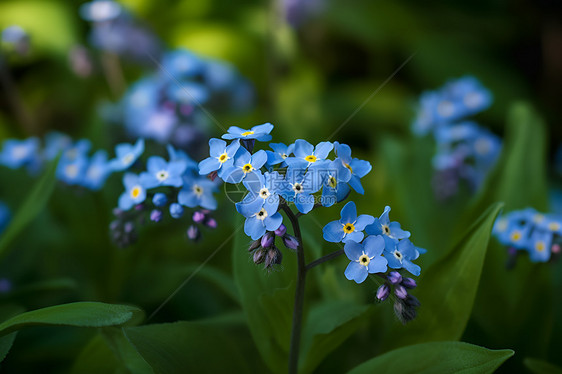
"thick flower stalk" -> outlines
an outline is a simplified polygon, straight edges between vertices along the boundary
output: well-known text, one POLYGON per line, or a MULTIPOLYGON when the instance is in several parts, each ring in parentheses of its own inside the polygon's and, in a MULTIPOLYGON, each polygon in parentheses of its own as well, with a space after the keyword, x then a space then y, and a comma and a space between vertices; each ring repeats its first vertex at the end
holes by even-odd
POLYGON ((501 139, 493 133, 474 122, 465 120, 467 117, 478 113, 488 108, 492 102, 492 95, 474 77, 465 77, 449 82, 439 90, 426 92, 420 98, 417 116, 411 128, 416 136, 423 136, 431 133, 436 141, 437 151, 433 159, 433 166, 435 170, 434 183, 436 197, 445 200, 455 195, 459 189, 461 181, 466 182, 469 188, 474 191, 478 189, 497 160, 501 150, 501 139))
POLYGON ((410 278, 402 277, 402 269, 416 276, 422 271, 414 262, 425 250, 415 247, 409 239, 410 233, 401 229, 400 223, 389 221, 389 206, 378 219, 368 215, 358 215, 354 201, 350 201, 342 208, 340 220, 329 223, 323 229, 323 239, 335 243, 343 243, 343 248, 306 264, 302 235, 299 220, 315 209, 332 206, 349 198, 352 189, 361 194, 365 192, 360 180, 372 170, 369 162, 352 157, 350 147, 341 143, 321 142, 315 146, 302 139, 296 140, 294 144, 270 143, 271 150, 258 149, 256 142, 267 142, 271 140, 272 124, 268 123, 246 129, 232 127, 221 137, 231 143, 216 138, 209 141, 210 157, 199 163, 199 174, 220 179, 229 184, 240 185, 245 194, 235 205, 238 212, 245 217, 244 233, 253 240, 248 249, 254 262, 269 270, 274 269, 282 263, 283 255, 276 242, 296 253, 298 266, 289 362, 290 372, 297 372, 306 275, 309 270, 325 262, 345 254, 351 262, 343 272, 347 279, 362 283, 372 274, 385 280, 377 292, 377 300, 383 301, 393 294, 395 313, 404 324, 415 317, 419 301, 407 291, 416 287, 416 282, 410 278), (293 227, 291 235, 287 226, 293 227), (336 158, 329 158, 333 151, 336 158))
POLYGON ((508 267, 514 266, 517 255, 526 252, 532 262, 551 262, 557 260, 560 255, 562 242, 562 217, 552 214, 546 214, 540 213, 531 208, 523 210, 513 211, 498 218, 493 229, 493 233, 501 244, 505 245, 508 249, 509 260, 508 261, 508 267))

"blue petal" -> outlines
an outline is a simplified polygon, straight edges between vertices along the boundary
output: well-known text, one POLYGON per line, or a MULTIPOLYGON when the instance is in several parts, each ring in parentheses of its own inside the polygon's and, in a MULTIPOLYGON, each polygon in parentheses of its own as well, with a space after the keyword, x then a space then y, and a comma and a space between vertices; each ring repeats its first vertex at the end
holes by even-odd
POLYGON ((385 250, 390 251, 392 251, 397 247, 398 241, 397 239, 390 238, 390 237, 386 235, 382 235, 383 238, 385 242, 385 250))
POLYGON ((349 260, 354 261, 358 261, 360 257, 363 253, 363 245, 359 243, 352 241, 350 241, 346 243, 345 242, 344 251, 349 260))
POLYGON ((298 157, 299 158, 303 158, 307 156, 312 155, 314 151, 314 146, 306 141, 301 139, 297 139, 295 143, 294 155, 298 157))
POLYGON ((368 266, 368 272, 372 274, 377 273, 385 273, 387 270, 387 266, 388 262, 386 258, 384 257, 379 256, 372 258, 368 266))
POLYGON ((259 198, 249 201, 244 201, 240 202, 235 205, 238 212, 244 216, 248 218, 253 216, 258 212, 260 211, 263 205, 263 200, 259 198))
POLYGON ((315 197, 312 195, 304 193, 299 193, 294 200, 295 205, 299 212, 306 214, 310 212, 313 208, 315 203, 315 197))
POLYGON ((211 157, 208 158, 200 162, 198 166, 200 175, 206 175, 212 172, 217 170, 222 166, 220 162, 217 158, 211 157))
POLYGON ((282 215, 278 212, 270 216, 269 216, 264 220, 265 226, 265 228, 269 231, 274 231, 278 229, 282 223, 283 219, 282 215))
POLYGON ((334 146, 331 142, 320 142, 316 147, 314 153, 315 156, 320 159, 326 159, 329 154, 332 150, 334 146))
POLYGON ((154 173, 158 172, 162 170, 167 170, 167 162, 162 158, 158 156, 152 156, 148 159, 147 164, 147 170, 152 173, 154 173))
POLYGON ((410 232, 401 229, 400 223, 396 222, 393 222, 389 224, 389 228, 392 236, 396 238, 397 239, 403 239, 408 238, 411 236, 410 232))
POLYGON ((352 233, 346 234, 342 241, 345 243, 352 241, 357 242, 359 242, 358 243, 362 241, 364 237, 364 234, 361 232, 357 232, 357 231, 352 233))
POLYGON ((252 131, 255 133, 259 133, 268 134, 273 130, 274 126, 270 123, 266 123, 252 127, 251 131, 252 131))
POLYGON ((382 226, 380 220, 377 218, 375 218, 373 224, 369 225, 365 227, 365 232, 370 235, 380 235, 383 233, 382 230, 382 226))
POLYGON ((266 163, 267 159, 267 155, 265 151, 263 150, 259 150, 259 151, 255 153, 252 157, 252 164, 255 169, 259 169, 266 163))
POLYGON ((207 192, 201 196, 200 200, 199 205, 203 208, 211 210, 215 210, 217 207, 217 202, 214 198, 212 194, 213 193, 207 192))
POLYGON ((210 156, 215 158, 218 157, 225 152, 226 146, 226 142, 223 140, 215 138, 213 138, 209 140, 210 153, 210 156))
POLYGON ((237 152, 240 147, 240 141, 237 139, 236 138, 231 144, 226 147, 226 152, 228 156, 228 157, 233 158, 237 152))
POLYGON ((352 175, 348 182, 351 187, 358 193, 360 194, 364 194, 364 189, 360 181, 360 178, 355 175, 352 175))
POLYGON ((270 165, 276 165, 283 162, 284 160, 284 158, 278 153, 270 151, 266 151, 267 155, 267 164, 270 165))
POLYGON ((366 228, 365 227, 373 223, 374 223, 375 218, 373 216, 367 215, 360 215, 356 220, 354 225, 357 232, 358 231, 362 231, 366 228))
POLYGON ((390 251, 385 250, 384 253, 384 257, 387 259, 388 263, 388 267, 389 267, 393 269, 398 269, 402 268, 402 263, 393 255, 394 250, 390 251))
POLYGON ((178 194, 178 202, 182 205, 192 208, 194 208, 198 206, 198 200, 199 200, 197 196, 193 191, 189 190, 181 190, 178 194))
POLYGON ((353 159, 353 160, 350 164, 350 165, 353 170, 353 174, 361 178, 363 177, 370 172, 372 168, 371 164, 367 161, 357 159, 353 159))
POLYGON ((356 262, 351 262, 347 267, 344 273, 344 274, 348 280, 353 280, 357 283, 359 284, 363 282, 368 276, 368 268, 356 262))
POLYGON ((355 203, 352 201, 350 201, 342 208, 341 213, 341 221, 340 219, 341 224, 353 223, 356 221, 357 217, 357 212, 355 203))
POLYGON ((118 201, 118 207, 122 210, 126 210, 124 211, 131 209, 134 204, 130 196, 128 191, 125 191, 120 197, 118 201))
POLYGON ((344 233, 342 224, 338 221, 333 221, 326 225, 323 229, 323 238, 327 241, 336 243, 341 242, 344 236, 344 233))
POLYGON ((263 236, 265 234, 266 230, 262 220, 260 220, 255 217, 251 217, 246 219, 244 226, 244 232, 254 240, 256 240, 263 236))
POLYGON ((337 157, 342 159, 342 161, 348 164, 351 164, 352 160, 351 155, 351 149, 348 145, 335 142, 334 144, 336 149, 336 153, 337 157))
POLYGON ((382 214, 379 218, 381 225, 389 225, 390 223, 389 217, 389 213, 391 209, 389 206, 386 206, 383 213, 382 214))
POLYGON ((370 235, 366 238, 363 243, 365 253, 370 257, 376 256, 380 256, 385 248, 385 242, 382 236, 379 235, 375 236, 370 235))
POLYGON ((419 276, 421 272, 421 267, 413 263, 408 260, 403 260, 402 265, 402 267, 408 271, 412 274, 416 276, 419 276))

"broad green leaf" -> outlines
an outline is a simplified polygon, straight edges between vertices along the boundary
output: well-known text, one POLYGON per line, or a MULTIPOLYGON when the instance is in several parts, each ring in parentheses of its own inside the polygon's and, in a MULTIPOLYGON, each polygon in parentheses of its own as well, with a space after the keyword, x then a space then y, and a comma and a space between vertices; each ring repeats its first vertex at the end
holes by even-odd
POLYGON ((419 281, 419 286, 413 293, 421 302, 418 317, 405 327, 399 327, 400 331, 393 330, 388 340, 392 342, 392 347, 431 341, 457 340, 461 338, 471 313, 493 225, 503 204, 497 203, 490 207, 468 230, 465 235, 453 249, 430 267, 424 270, 423 274, 419 281))
POLYGON ((119 358, 123 365, 127 367, 131 373, 140 374, 150 374, 155 372, 153 370, 127 338, 124 334, 122 327, 108 327, 100 330, 100 333, 107 343, 115 355, 115 356, 119 358))
MULTIPOLYGON (((0 337, 0 363, 4 360, 11 348, 15 339, 17 332, 13 332, 13 333, 0 337)), ((1 307, 0 310, 0 320, 4 321, 5 320, 24 311, 24 310, 21 306, 8 304, 1 307)))
POLYGON ((56 183, 56 179, 55 172, 56 172, 57 160, 54 160, 48 167, 41 178, 35 184, 30 193, 23 203, 19 208, 11 221, 9 225, 0 237, 0 258, 5 255, 8 250, 11 243, 39 213, 43 210, 53 191, 56 183))
POLYGON ((129 371, 123 363, 115 355, 107 344, 106 340, 99 334, 96 334, 83 349, 74 362, 70 370, 70 374, 95 374, 104 373, 125 374, 129 374, 129 371))
POLYGON ((394 350, 370 360, 358 366, 349 372, 349 374, 375 373, 380 374, 390 374, 399 373, 404 374, 413 373, 417 374, 426 373, 447 373, 480 374, 492 373, 504 362, 515 353, 511 350, 491 350, 481 347, 461 342, 432 342, 409 346, 394 350))
POLYGON ((255 368, 256 360, 252 355, 254 347, 248 349, 243 341, 250 342, 249 335, 245 340, 243 334, 237 329, 235 334, 222 326, 216 326, 194 322, 175 322, 177 323, 159 324, 136 327, 127 327, 123 329, 126 336, 148 364, 158 373, 168 373, 166 374, 193 372, 203 373, 238 372, 252 372, 255 368))
POLYGON ((135 307, 123 305, 117 305, 94 302, 78 302, 59 305, 22 313, 7 320, 0 324, 0 337, 22 328, 39 325, 43 326, 55 325, 62 326, 91 327, 98 327, 117 326, 136 323, 144 317, 144 313, 139 309, 135 307))
POLYGON ((242 228, 243 221, 238 219, 239 230, 234 243, 233 254, 233 265, 234 277, 252 336, 261 355, 271 371, 283 374, 287 371, 294 289, 296 277, 296 256, 294 252, 287 250, 283 250, 283 263, 281 268, 273 271, 267 271, 263 269, 263 265, 255 265, 248 250, 251 240, 243 233, 242 228))
POLYGON ((329 302, 320 305, 309 312, 303 332, 302 351, 307 353, 301 358, 301 372, 306 373, 313 372, 326 356, 347 340, 362 324, 364 317, 368 316, 369 306, 357 305, 347 302, 329 302))
POLYGON ((541 360, 539 360, 532 358, 526 358, 524 361, 525 366, 532 372, 536 374, 562 374, 562 368, 541 360))

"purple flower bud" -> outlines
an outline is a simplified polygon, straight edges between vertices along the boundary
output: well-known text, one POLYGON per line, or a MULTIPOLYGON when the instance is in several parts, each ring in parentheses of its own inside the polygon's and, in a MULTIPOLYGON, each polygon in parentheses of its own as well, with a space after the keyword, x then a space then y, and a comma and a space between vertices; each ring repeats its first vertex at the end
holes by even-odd
POLYGON ((561 252, 561 246, 558 244, 554 244, 551 249, 552 253, 557 254, 561 252))
POLYGON ((198 228, 196 226, 192 225, 187 229, 187 237, 191 240, 196 241, 200 239, 200 232, 198 228))
POLYGON ((218 172, 216 171, 214 171, 208 174, 208 178, 212 181, 214 181, 218 176, 218 172))
POLYGON ((178 219, 182 217, 184 212, 184 209, 180 204, 176 203, 172 203, 169 208, 170 214, 173 218, 178 219))
POLYGON ((410 295, 409 294, 405 301, 405 304, 411 307, 419 307, 421 304, 418 299, 414 296, 410 295))
POLYGON ((397 297, 401 299, 406 299, 408 295, 406 288, 400 285, 397 285, 395 288, 394 292, 397 297))
POLYGON ((508 255, 511 257, 515 257, 517 254, 517 249, 513 247, 510 247, 506 250, 508 251, 508 255))
POLYGON ((415 308, 407 305, 401 300, 397 300, 394 305, 394 308, 395 314, 402 323, 405 324, 411 321, 416 318, 417 313, 415 308))
POLYGON ((264 262, 266 257, 265 255, 265 251, 261 250, 256 250, 258 251, 255 251, 253 256, 253 260, 255 264, 260 264, 264 262))
POLYGON ((276 230, 275 231, 275 235, 279 236, 281 237, 285 235, 287 230, 286 226, 284 224, 280 224, 282 225, 276 230))
POLYGON ((12 283, 9 279, 5 278, 0 278, 0 293, 7 293, 11 291, 12 289, 12 283))
POLYGON ((394 285, 399 284, 401 281, 402 283, 402 277, 400 273, 396 271, 391 271, 388 275, 387 277, 390 282, 394 285))
POLYGON ((118 229, 120 225, 120 221, 116 220, 115 220, 110 223, 109 227, 111 231, 114 231, 118 229))
POLYGON ((390 287, 385 283, 378 288, 376 293, 376 297, 379 301, 383 301, 387 299, 390 293, 390 287))
POLYGON ((274 246, 267 250, 267 252, 265 258, 265 267, 267 268, 271 268, 275 265, 280 265, 282 262, 282 253, 274 246))
POLYGON ((299 243, 297 238, 291 235, 285 234, 287 235, 283 236, 283 242, 286 247, 290 249, 295 250, 299 247, 299 243))
POLYGON ((203 223, 205 219, 206 218, 204 213, 200 211, 195 211, 193 214, 192 218, 193 222, 198 223, 203 223))
POLYGON ((123 227, 124 227, 124 231, 125 233, 129 233, 133 232, 135 227, 133 222, 126 222, 123 227))
POLYGON ((124 211, 118 208, 114 208, 112 211, 115 216, 117 217, 121 216, 124 212, 124 211))
POLYGON ((269 232, 266 233, 266 234, 262 236, 261 241, 261 247, 266 248, 267 248, 271 247, 274 243, 274 241, 275 237, 273 233, 269 232))
POLYGON ((402 281, 402 285, 407 288, 409 289, 413 289, 417 287, 417 284, 415 280, 411 278, 404 278, 402 281))
POLYGON ((205 223, 206 226, 212 229, 218 228, 217 227, 218 225, 216 220, 213 218, 209 218, 205 223))
POLYGON ((151 211, 150 216, 150 220, 154 222, 159 222, 162 220, 163 216, 163 212, 157 209, 155 209, 151 211))
POLYGON ((163 193, 156 193, 153 197, 152 201, 154 205, 158 207, 162 207, 166 205, 168 201, 168 200, 167 196, 163 193))
POLYGON ((144 204, 138 204, 136 205, 135 205, 134 209, 137 211, 142 211, 144 208, 144 204))
POLYGON ((261 247, 261 239, 260 239, 253 241, 251 245, 249 246, 248 251, 251 252, 261 247))

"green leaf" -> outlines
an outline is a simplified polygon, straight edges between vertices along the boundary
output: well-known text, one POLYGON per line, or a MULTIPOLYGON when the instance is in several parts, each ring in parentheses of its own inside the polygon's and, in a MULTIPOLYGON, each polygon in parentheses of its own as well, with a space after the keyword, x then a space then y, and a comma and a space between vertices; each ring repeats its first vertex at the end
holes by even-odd
POLYGON ((200 324, 196 322, 175 322, 177 323, 159 324, 136 327, 128 327, 123 329, 126 336, 148 364, 158 373, 168 373, 166 374, 193 372, 202 373, 237 372, 255 372, 251 368, 255 364, 255 360, 247 355, 252 354, 253 346, 250 351, 244 349, 243 336, 239 333, 234 334, 223 326, 214 326, 210 324, 200 324))
POLYGON ((56 183, 56 177, 55 175, 58 159, 50 164, 44 174, 34 186, 31 192, 20 207, 7 228, 0 237, 0 258, 5 255, 8 250, 11 243, 39 213, 43 210, 53 191, 56 183))
POLYGON ((210 266, 201 267, 201 264, 192 264, 188 266, 186 272, 191 273, 197 270, 197 276, 202 278, 217 286, 221 290, 234 301, 238 303, 240 302, 239 299, 238 290, 232 278, 224 272, 217 268, 214 268, 210 266))
MULTIPOLYGON (((4 360, 11 348, 15 339, 17 332, 13 332, 13 333, 0 337, 0 363, 4 360)), ((24 310, 21 306, 13 305, 8 304, 1 307, 0 310, 0 320, 4 320, 20 313, 24 310)))
POLYGON ((148 374, 155 373, 151 367, 144 359, 124 334, 123 328, 111 327, 100 329, 100 333, 107 343, 113 352, 127 368, 131 373, 140 374, 148 374))
POLYGON ((501 202, 493 205, 470 227, 465 235, 451 251, 425 271, 419 282, 419 286, 414 293, 418 297, 422 304, 419 310, 419 316, 405 327, 400 326, 401 332, 391 331, 393 339, 388 339, 394 347, 430 341, 459 340, 464 331, 472 310, 493 225, 498 214, 502 207, 501 202))
POLYGON ((479 374, 492 373, 504 362, 515 353, 511 350, 491 350, 481 347, 461 342, 431 342, 404 347, 374 358, 358 366, 348 373, 352 374, 373 373, 382 374, 387 373, 391 374, 398 373, 404 374, 413 373, 448 373, 479 374))
POLYGON ((531 358, 526 358, 524 361, 525 366, 532 372, 536 374, 562 374, 562 368, 559 367, 544 361, 531 358))
POLYGON ((89 374, 108 373, 123 374, 128 373, 128 370, 123 363, 119 361, 108 345, 106 341, 100 334, 96 334, 83 349, 74 362, 70 371, 71 374, 89 374))
POLYGON ((370 308, 367 306, 357 305, 347 302, 329 302, 320 305, 311 310, 307 318, 303 333, 302 351, 307 353, 301 361, 301 371, 304 373, 310 373, 318 366, 327 355, 338 347, 344 342, 360 327, 370 308))
POLYGON ((123 305, 117 305, 94 302, 78 302, 49 307, 23 313, 9 319, 0 324, 0 337, 22 328, 39 325, 44 326, 54 325, 65 326, 88 327, 97 327, 118 326, 126 324, 133 324, 144 318, 144 313, 139 309, 135 307, 123 305))
POLYGON ((288 354, 289 350, 294 288, 296 276, 296 257, 294 252, 285 249, 282 269, 269 272, 263 269, 263 265, 255 265, 248 250, 251 241, 242 231, 242 219, 238 219, 239 230, 235 240, 233 251, 233 265, 234 277, 243 307, 253 339, 264 361, 272 372, 285 373, 288 369, 288 354))

